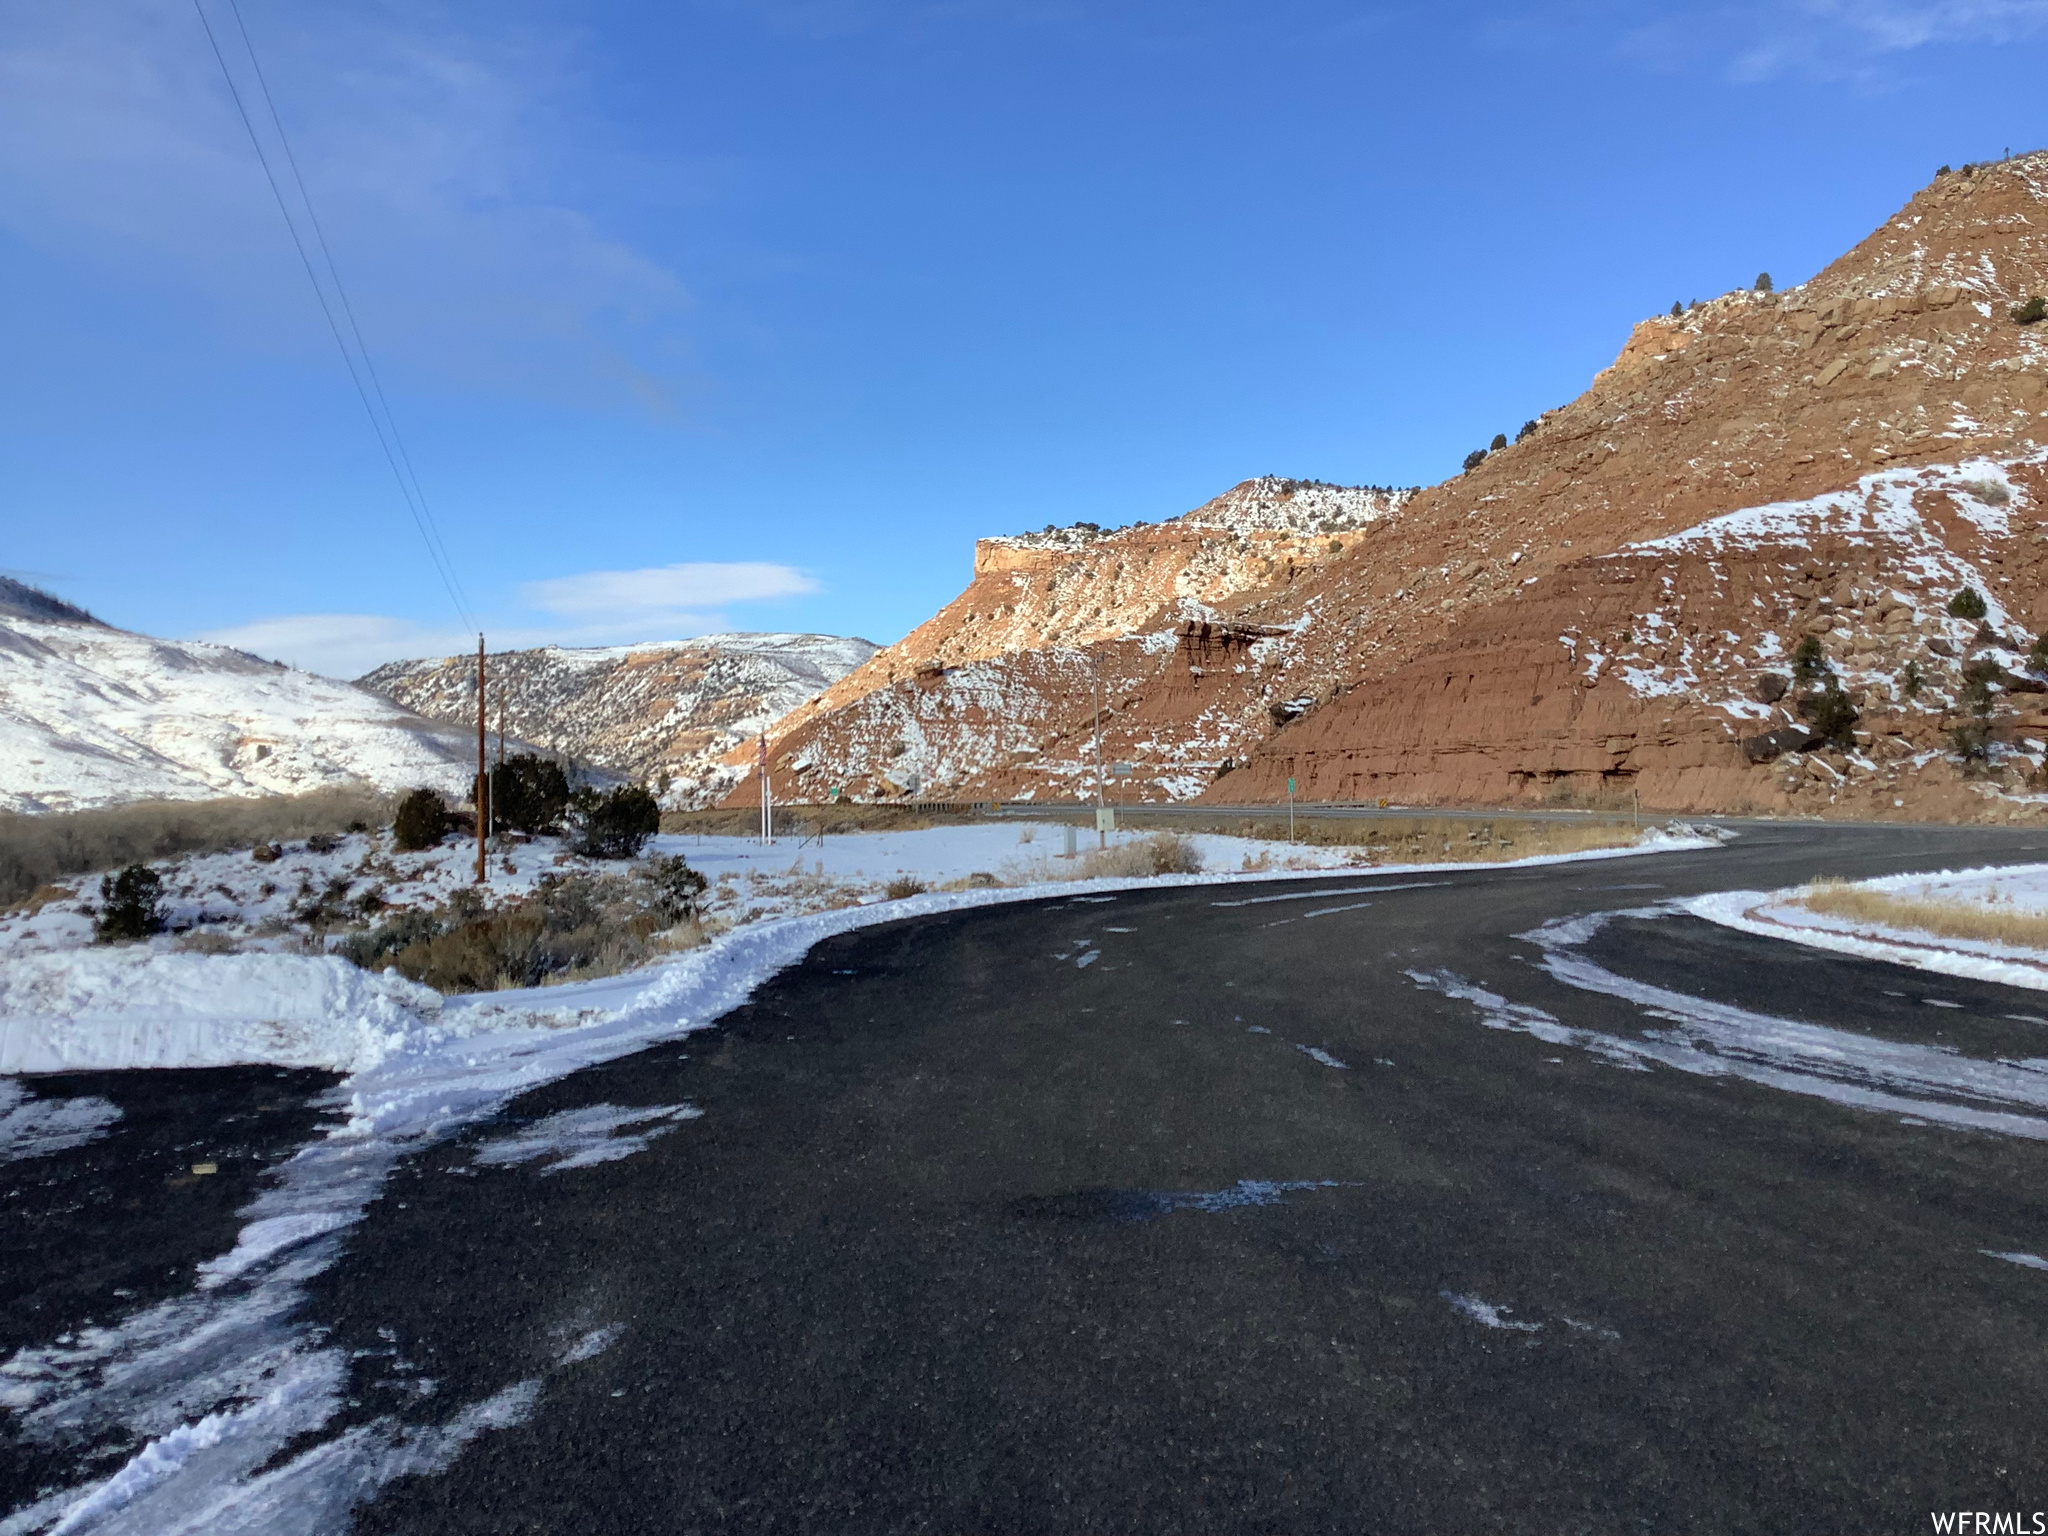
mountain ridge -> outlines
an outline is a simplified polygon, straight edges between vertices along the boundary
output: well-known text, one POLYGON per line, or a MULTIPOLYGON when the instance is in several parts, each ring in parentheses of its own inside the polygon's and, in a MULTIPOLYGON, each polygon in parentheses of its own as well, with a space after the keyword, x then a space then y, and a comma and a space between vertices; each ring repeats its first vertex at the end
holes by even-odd
MULTIPOLYGON (((490 654, 485 665, 491 694, 488 723, 539 747, 652 784, 669 806, 699 806, 726 792, 742 771, 720 761, 865 661, 878 647, 857 637, 744 631, 678 641, 584 648, 549 646, 490 654)), ((359 685, 429 717, 459 723, 475 721, 474 655, 397 661, 363 675, 359 685)))
POLYGON ((1342 537, 1324 555, 1268 537, 1236 582, 1197 609, 1119 600, 1130 566, 1241 560, 1251 542, 1222 532, 1177 548, 1155 529, 1023 553, 1035 591, 1057 591, 1066 627, 1040 622, 1035 636, 998 611, 1007 541, 981 541, 974 583, 953 604, 786 723, 772 746, 779 795, 805 799, 823 784, 858 795, 978 798, 1083 794, 1093 787, 1094 679, 1104 678, 1104 754, 1137 769, 1124 794, 1154 798, 1280 799, 1290 777, 1310 799, 1658 804, 1676 808, 2000 816, 2032 806, 2048 724, 2026 711, 2025 649, 1954 632, 1935 580, 1982 586, 2007 624, 2048 625, 2032 553, 2044 502, 2037 455, 2047 434, 2048 325, 2024 326, 2009 311, 2048 286, 2048 153, 1942 176, 1810 282, 1778 294, 1743 290, 1637 326, 1580 397, 1538 417, 1523 438, 1342 537), (1851 747, 1752 762, 1743 741, 1792 722, 1790 704, 1754 696, 1803 631, 1816 634, 1865 717, 1851 747), (1968 647, 2010 680, 1996 685, 1999 738, 1983 763, 1945 759, 1941 744, 1966 718, 1968 647), (1749 509, 1754 526, 1713 546, 1660 548, 1656 543, 1749 509), (1903 697, 1906 661, 1930 683, 1903 697), (1994 507, 1968 488, 1980 481, 2005 499, 1994 507))

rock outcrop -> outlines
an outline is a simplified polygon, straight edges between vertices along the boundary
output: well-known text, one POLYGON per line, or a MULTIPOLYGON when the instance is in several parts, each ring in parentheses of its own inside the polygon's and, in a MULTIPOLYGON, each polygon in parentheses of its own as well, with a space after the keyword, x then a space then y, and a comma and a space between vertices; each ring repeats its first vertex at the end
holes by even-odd
POLYGON ((2014 310, 2048 288, 2048 153, 1943 175, 1865 241, 1806 284, 1778 294, 1743 291, 1640 324, 1586 393, 1465 474, 1416 494, 1353 493, 1360 511, 1329 532, 1275 482, 1249 482, 1210 506, 1244 511, 1103 533, 1084 528, 981 543, 973 585, 937 617, 792 715, 772 744, 780 795, 1068 796, 1093 788, 1099 675, 1103 759, 1133 765, 1118 792, 1132 798, 1278 799, 1291 776, 1310 799, 1635 804, 1661 809, 1827 810, 1948 817, 2015 814, 2033 805, 2048 729, 2026 648, 2048 619, 2040 577, 2048 543, 2048 323, 2022 324, 2014 310), (1786 745, 1829 691, 1856 717, 1819 747, 1786 745), (1818 675, 1790 685, 1789 653, 1809 634, 1822 645, 1818 675), (1985 599, 1983 619, 1950 617, 1947 604, 1966 587, 1985 599))

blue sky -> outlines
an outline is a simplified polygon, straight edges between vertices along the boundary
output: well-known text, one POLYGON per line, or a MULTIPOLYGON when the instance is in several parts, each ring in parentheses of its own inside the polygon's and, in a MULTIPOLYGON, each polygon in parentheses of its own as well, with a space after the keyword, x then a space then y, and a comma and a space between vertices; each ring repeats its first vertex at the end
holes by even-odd
MULTIPOLYGON (((609 643, 735 627, 900 636, 966 584, 973 537, 1083 519, 1110 525, 1174 515, 1257 473, 1395 485, 1443 479, 1468 449, 1579 392, 1643 315, 1773 274, 1796 283, 1864 236, 1937 168, 2047 144, 2048 0, 1911 4, 1384 6, 1324 3, 793 0, 240 4, 462 589, 494 643, 609 643)), ((423 553, 189 0, 0 1, 0 565, 141 631, 222 637, 335 673, 460 645, 465 624, 423 553)), ((228 0, 203 0, 248 91, 228 0)))

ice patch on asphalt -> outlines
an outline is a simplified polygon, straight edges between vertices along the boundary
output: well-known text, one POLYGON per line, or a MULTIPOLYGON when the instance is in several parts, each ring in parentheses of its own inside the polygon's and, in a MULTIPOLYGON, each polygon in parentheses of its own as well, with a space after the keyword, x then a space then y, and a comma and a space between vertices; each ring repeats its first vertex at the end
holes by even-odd
POLYGON ((592 1330, 584 1334, 561 1355, 559 1363, 565 1366, 585 1362, 607 1351, 624 1332, 623 1326, 611 1325, 592 1330))
POLYGON ((1704 1077, 1732 1077, 1862 1110, 1913 1116, 1952 1127, 2048 1140, 2048 1119, 2014 1111, 2048 1112, 2048 1059, 1987 1060, 1965 1056, 1951 1047, 1902 1042, 1771 1016, 1622 977, 1580 951, 1614 917, 1661 918, 1681 909, 1674 905, 1561 918, 1517 937, 1539 948, 1538 968, 1566 986, 1634 1003, 1648 1016, 1677 1026, 1628 1036, 1575 1028, 1542 1009, 1510 1002, 1446 970, 1407 973, 1419 986, 1478 1005, 1484 1023, 1590 1052, 1613 1064, 1643 1068, 1660 1065, 1704 1077))
POLYGON ((33 1097, 16 1081, 0 1079, 0 1163, 36 1158, 80 1147, 100 1138, 122 1117, 121 1109, 106 1099, 86 1096, 47 1098, 33 1097))
POLYGON ((1215 901, 1210 904, 1218 908, 1236 908, 1313 899, 1327 899, 1331 897, 1441 887, 1453 883, 1446 881, 1411 882, 1273 895, 1229 901, 1215 901))
POLYGON ((1513 1002, 1447 970, 1422 971, 1410 969, 1404 973, 1420 987, 1478 1007, 1484 1027, 1528 1034, 1549 1044, 1583 1049, 1600 1057, 1609 1064, 1626 1070, 1649 1071, 1649 1067, 1623 1039, 1565 1025, 1546 1010, 1513 1002))
POLYGON ((1159 1214, 1190 1210, 1213 1213, 1244 1208, 1277 1205, 1286 1193, 1308 1190, 1342 1187, 1339 1181, 1326 1179, 1286 1181, 1241 1180, 1226 1189, 1210 1192, 1146 1192, 1144 1197, 1155 1203, 1159 1214))
POLYGON ((1991 1250, 1979 1250, 1984 1254, 2020 1266, 2048 1272, 2048 1260, 2028 1252, 2003 1252, 1991 1250))
POLYGON ((653 1139, 675 1129, 680 1122, 701 1117, 703 1112, 691 1105, 627 1108, 604 1104, 557 1112, 512 1135, 485 1144, 475 1153, 474 1162, 487 1165, 507 1165, 552 1158, 541 1171, 544 1175, 620 1160, 645 1149, 653 1139), (631 1136, 616 1134, 631 1127, 648 1127, 631 1136))
POLYGON ((1327 1067, 1340 1070, 1349 1070, 1348 1065, 1321 1048, 1297 1044, 1295 1048, 1327 1067))
POLYGON ((1489 1303, 1477 1297, 1444 1290, 1438 1294, 1457 1311, 1474 1321, 1492 1329, 1534 1333, 1542 1330, 1543 1324, 1510 1320, 1507 1315, 1514 1309, 1489 1303))

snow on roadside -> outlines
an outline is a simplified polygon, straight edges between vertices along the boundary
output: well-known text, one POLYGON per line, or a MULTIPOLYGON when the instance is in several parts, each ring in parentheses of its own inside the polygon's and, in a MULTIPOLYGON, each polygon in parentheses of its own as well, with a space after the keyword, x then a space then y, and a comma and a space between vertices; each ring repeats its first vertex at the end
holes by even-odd
POLYGON ((82 949, 14 957, 0 971, 0 1074, 259 1062, 292 1067, 325 1066, 351 1072, 373 1066, 408 1037, 430 1028, 442 1002, 438 993, 395 975, 368 973, 337 957, 259 953, 223 955, 161 952, 139 946, 82 949))
MULTIPOLYGON (((1692 915, 1741 931, 1862 958, 1882 960, 1940 974, 2048 991, 2048 949, 1952 937, 1817 912, 1800 903, 1801 887, 1773 891, 1729 891, 1692 898, 1683 905, 1692 915)), ((1885 877, 1856 883, 1856 888, 1910 900, 1981 904, 1990 909, 2048 916, 2048 865, 2024 865, 1885 877)))
MULTIPOLYGON (((171 1022, 184 1020, 188 1065, 249 1059, 324 1060, 352 1073, 337 1091, 346 1122, 297 1152, 249 1207, 235 1248, 205 1264, 195 1292, 18 1352, 0 1363, 0 1401, 21 1437, 42 1444, 127 1443, 127 1458, 0 1520, 0 1536, 48 1531, 190 1533, 243 1529, 323 1531, 345 1527, 351 1510, 398 1476, 439 1469, 475 1436, 521 1421, 553 1378, 520 1381, 423 1426, 389 1414, 285 1456, 288 1445, 325 1427, 344 1405, 348 1357, 305 1313, 306 1286, 340 1258, 345 1240, 401 1159, 489 1119, 519 1094, 574 1072, 707 1027, 824 939, 868 925, 1032 899, 1110 900, 1129 891, 1290 877, 1264 873, 1093 880, 939 892, 740 925, 711 943, 637 972, 549 988, 443 998, 391 976, 371 976, 323 955, 167 955, 147 946, 22 956, 9 962, 8 1008, 76 1007, 74 1014, 22 1012, 0 1021, 0 1056, 63 1062, 74 1049, 94 1065, 113 1064, 134 1041, 138 1060, 171 1065, 171 1022), (261 1003, 233 1001, 244 982, 261 1003), (225 1028, 213 1011, 225 1006, 237 1022, 225 1028)), ((484 1141, 473 1159, 570 1168, 629 1154, 657 1134, 686 1134, 693 1105, 624 1110, 611 1106, 484 1141)), ((1718 846, 1719 835, 1662 832, 1634 848, 1529 858, 1496 869, 1718 846)), ((1446 867, 1382 864, 1373 876, 1446 867)), ((556 1372, 584 1358, 571 1349, 556 1372)))

